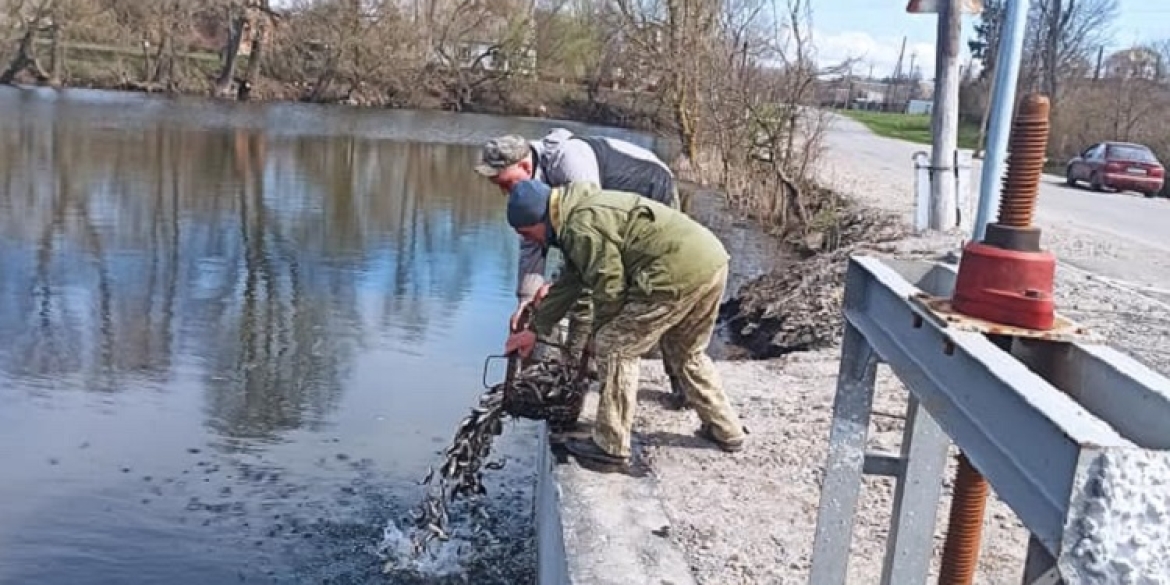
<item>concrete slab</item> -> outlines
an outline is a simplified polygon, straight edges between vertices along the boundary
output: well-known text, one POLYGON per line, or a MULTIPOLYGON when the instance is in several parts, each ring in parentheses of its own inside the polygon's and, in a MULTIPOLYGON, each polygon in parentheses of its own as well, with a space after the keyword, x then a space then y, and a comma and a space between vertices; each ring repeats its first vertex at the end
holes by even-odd
MULTIPOLYGON (((542 452, 537 489, 537 522, 539 585, 692 585, 696 583, 683 550, 670 537, 674 533, 657 493, 656 479, 648 473, 639 473, 636 460, 630 472, 596 470, 584 467, 555 447, 568 435, 551 435, 545 427, 542 431, 542 452)), ((581 428, 571 436, 588 436, 599 396, 594 391, 586 399, 581 428)))

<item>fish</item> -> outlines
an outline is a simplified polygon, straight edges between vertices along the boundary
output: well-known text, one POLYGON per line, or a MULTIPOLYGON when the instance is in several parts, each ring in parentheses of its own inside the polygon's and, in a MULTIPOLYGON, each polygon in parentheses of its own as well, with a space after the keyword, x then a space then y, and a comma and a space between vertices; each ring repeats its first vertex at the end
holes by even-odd
MULTIPOLYGON (((442 462, 429 467, 422 484, 429 487, 424 499, 409 517, 415 529, 411 539, 413 554, 423 554, 433 540, 444 541, 450 539, 450 522, 449 505, 460 499, 483 498, 489 493, 483 479, 484 472, 504 469, 504 460, 491 460, 494 438, 503 434, 505 418, 530 417, 524 409, 553 407, 579 397, 587 390, 588 380, 579 379, 574 369, 554 360, 536 364, 520 372, 513 381, 512 390, 506 394, 503 383, 495 385, 480 395, 465 417, 459 421, 450 444, 442 452, 442 462), (517 405, 529 405, 523 409, 517 410, 517 405)), ((482 506, 473 506, 472 511, 483 523, 491 518, 482 506)), ((482 527, 476 522, 472 529, 475 534, 482 532, 482 527)))

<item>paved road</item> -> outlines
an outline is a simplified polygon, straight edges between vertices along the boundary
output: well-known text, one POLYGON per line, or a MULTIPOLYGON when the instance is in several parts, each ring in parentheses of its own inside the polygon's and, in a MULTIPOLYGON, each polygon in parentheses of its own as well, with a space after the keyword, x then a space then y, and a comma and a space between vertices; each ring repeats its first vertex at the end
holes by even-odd
POLYGON ((1064 178, 1046 175, 1042 184, 1037 216, 1042 224, 1071 224, 1155 249, 1170 251, 1170 200, 1158 198, 1148 198, 1131 192, 1119 193, 1095 193, 1082 186, 1072 188, 1065 185, 1064 178))
MULTIPOLYGON (((1133 193, 1094 193, 1085 188, 1068 188, 1061 177, 1045 176, 1038 203, 1036 223, 1045 231, 1045 242, 1053 242, 1061 259, 1092 271, 1145 284, 1170 288, 1170 199, 1149 199, 1133 193)), ((826 139, 835 164, 848 164, 858 171, 872 176, 878 188, 894 189, 907 194, 907 203, 897 208, 908 213, 913 185, 911 157, 916 151, 929 151, 929 146, 876 136, 857 121, 837 117, 826 139)), ((981 165, 975 160, 973 195, 977 197, 981 165)))

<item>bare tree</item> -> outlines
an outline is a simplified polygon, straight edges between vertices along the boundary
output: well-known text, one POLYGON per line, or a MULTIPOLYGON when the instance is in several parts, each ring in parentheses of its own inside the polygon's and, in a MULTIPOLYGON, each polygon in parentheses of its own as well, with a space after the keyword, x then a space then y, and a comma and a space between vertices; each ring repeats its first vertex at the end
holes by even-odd
POLYGON ((536 4, 534 12, 535 48, 541 62, 551 64, 552 68, 541 68, 545 73, 560 78, 575 81, 597 76, 592 75, 601 63, 607 61, 614 53, 609 42, 613 37, 612 30, 605 27, 596 6, 591 2, 579 0, 547 0, 536 4))
POLYGON ((1165 39, 1151 43, 1150 49, 1156 54, 1156 75, 1155 79, 1158 83, 1165 84, 1170 83, 1170 39, 1165 39))
POLYGON ((271 9, 269 0, 219 0, 227 32, 225 44, 222 51, 222 66, 213 89, 214 95, 221 97, 242 97, 246 100, 257 73, 266 35, 272 24, 280 15, 271 9), (237 81, 235 77, 240 54, 242 49, 246 49, 249 57, 249 66, 244 79, 237 81))
POLYGON ((6 69, 0 75, 0 84, 13 84, 18 75, 28 70, 38 82, 47 83, 51 80, 50 73, 43 67, 36 54, 36 42, 41 34, 53 30, 52 15, 54 8, 54 0, 14 0, 8 4, 7 16, 9 20, 16 23, 20 34, 16 53, 6 69))
POLYGON ((440 72, 445 79, 446 106, 460 112, 474 101, 475 93, 488 83, 507 79, 518 73, 525 74, 531 72, 530 53, 534 40, 532 32, 534 24, 528 12, 516 2, 509 0, 453 0, 432 13, 430 28, 433 32, 428 65, 440 72))
POLYGON ((347 0, 343 2, 312 2, 298 6, 279 36, 274 37, 274 50, 270 57, 273 73, 282 78, 307 82, 310 89, 305 99, 316 102, 338 100, 358 101, 358 96, 364 92, 375 91, 391 101, 394 95, 426 82, 416 77, 408 78, 421 68, 425 53, 419 46, 423 37, 401 11, 388 2, 364 12, 347 0))
MULTIPOLYGON (((818 69, 811 34, 811 10, 808 0, 785 0, 780 6, 767 0, 739 0, 724 4, 706 75, 702 80, 704 115, 710 126, 704 150, 721 168, 719 182, 734 205, 784 233, 801 233, 824 208, 826 201, 815 187, 812 175, 828 119, 816 106, 818 69)), ((835 73, 842 73, 848 63, 835 73)))
POLYGON ((1117 0, 1034 0, 1042 34, 1041 52, 1039 60, 1042 68, 1042 88, 1053 101, 1059 100, 1062 81, 1068 78, 1083 77, 1089 69, 1092 56, 1109 36, 1111 23, 1116 19, 1118 7, 1117 0))
POLYGON ((701 85, 712 63, 721 6, 717 0, 615 0, 616 13, 621 19, 623 37, 636 49, 635 58, 643 63, 653 63, 654 78, 652 82, 667 102, 686 161, 695 166, 699 161, 703 129, 703 105, 701 85))

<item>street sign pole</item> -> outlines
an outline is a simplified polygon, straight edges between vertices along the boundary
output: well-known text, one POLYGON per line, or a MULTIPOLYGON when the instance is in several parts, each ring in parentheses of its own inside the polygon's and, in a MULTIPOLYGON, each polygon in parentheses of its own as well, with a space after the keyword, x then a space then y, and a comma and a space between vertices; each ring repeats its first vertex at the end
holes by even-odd
POLYGON ((982 0, 909 0, 907 11, 911 13, 936 13, 938 20, 936 43, 936 59, 932 121, 931 186, 929 228, 937 230, 952 229, 958 225, 957 168, 960 68, 959 55, 960 49, 962 14, 982 12, 982 0))
POLYGON ((959 47, 961 31, 961 16, 958 5, 959 0, 941 0, 937 31, 936 52, 936 74, 932 131, 932 181, 930 227, 936 230, 947 230, 957 225, 957 197, 955 167, 957 146, 959 102, 959 47))

